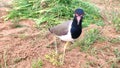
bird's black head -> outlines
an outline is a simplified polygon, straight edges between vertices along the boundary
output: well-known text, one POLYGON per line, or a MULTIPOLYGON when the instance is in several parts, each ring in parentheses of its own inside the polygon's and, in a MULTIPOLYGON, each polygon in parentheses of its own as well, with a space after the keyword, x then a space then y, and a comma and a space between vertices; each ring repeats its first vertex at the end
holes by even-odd
POLYGON ((77 18, 77 21, 78 25, 80 21, 84 14, 84 13, 83 9, 77 8, 79 9, 76 9, 74 13, 75 15, 76 20, 77 18))
POLYGON ((78 9, 75 10, 75 14, 78 14, 80 17, 80 15, 84 15, 84 13, 83 9, 78 8, 78 9))

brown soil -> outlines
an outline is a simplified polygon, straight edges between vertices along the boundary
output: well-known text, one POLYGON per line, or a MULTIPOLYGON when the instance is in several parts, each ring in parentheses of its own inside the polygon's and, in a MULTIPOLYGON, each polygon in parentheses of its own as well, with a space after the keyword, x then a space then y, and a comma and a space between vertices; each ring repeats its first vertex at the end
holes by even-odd
MULTIPOLYGON (((111 43, 107 41, 103 42, 96 42, 91 46, 98 48, 96 49, 101 49, 102 47, 109 46, 110 51, 109 51, 106 49, 105 48, 106 52, 104 53, 98 52, 97 55, 98 58, 97 59, 94 55, 90 55, 87 53, 81 52, 79 47, 77 47, 69 51, 67 51, 65 58, 65 64, 61 66, 57 66, 53 65, 49 62, 46 60, 45 55, 51 52, 55 48, 47 48, 46 46, 50 43, 54 42, 53 37, 53 35, 49 34, 49 32, 45 29, 38 29, 33 26, 35 25, 34 21, 30 20, 24 20, 20 21, 20 25, 23 27, 17 28, 12 27, 15 25, 12 22, 8 21, 4 21, 1 17, 7 14, 6 10, 7 9, 2 7, 1 9, 0 7, 0 63, 2 67, 3 68, 5 68, 5 62, 8 68, 31 68, 33 60, 36 60, 41 59, 43 62, 43 68, 87 68, 87 64, 89 68, 99 68, 100 65, 104 65, 103 66, 102 68, 109 68, 110 66, 110 64, 103 64, 108 60, 113 58, 116 56, 113 54, 113 50, 116 48, 118 48, 120 51, 119 43, 111 44, 111 43), (20 61, 16 62, 17 59, 21 59, 20 61), (92 62, 91 63, 89 67, 88 62, 92 62), (116 46, 113 46, 114 45, 116 46)), ((101 30, 101 34, 106 37, 112 38, 116 38, 116 37, 120 36, 120 35, 116 33, 114 28, 110 24, 109 26, 107 25, 103 27, 99 27, 95 25, 90 25, 90 26, 84 29, 83 28, 83 33, 81 36, 83 37, 86 30, 92 29, 93 27, 101 30)), ((62 47, 64 46, 60 46, 58 47, 62 47)), ((63 42, 59 43, 62 44, 62 43, 63 42)), ((5 1, 7 0, 3 0, 5 1)))

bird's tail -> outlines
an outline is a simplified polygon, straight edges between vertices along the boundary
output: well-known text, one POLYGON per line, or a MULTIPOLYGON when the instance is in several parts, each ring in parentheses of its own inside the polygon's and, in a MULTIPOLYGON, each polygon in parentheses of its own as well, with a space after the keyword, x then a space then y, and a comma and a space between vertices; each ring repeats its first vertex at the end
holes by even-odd
POLYGON ((48 30, 52 33, 53 33, 49 27, 48 30))

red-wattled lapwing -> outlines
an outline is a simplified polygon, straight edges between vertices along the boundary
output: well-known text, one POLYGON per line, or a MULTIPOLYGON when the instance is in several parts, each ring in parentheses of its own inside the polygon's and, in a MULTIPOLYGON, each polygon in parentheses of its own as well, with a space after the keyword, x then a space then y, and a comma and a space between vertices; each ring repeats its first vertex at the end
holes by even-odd
POLYGON ((71 21, 67 21, 64 23, 62 23, 49 29, 50 32, 54 34, 59 38, 64 41, 68 41, 67 42, 64 47, 63 60, 64 62, 65 51, 67 46, 70 41, 74 41, 74 39, 76 39, 81 35, 82 31, 82 23, 84 12, 82 9, 78 8, 79 9, 76 9, 74 13, 75 15, 73 20, 71 21))

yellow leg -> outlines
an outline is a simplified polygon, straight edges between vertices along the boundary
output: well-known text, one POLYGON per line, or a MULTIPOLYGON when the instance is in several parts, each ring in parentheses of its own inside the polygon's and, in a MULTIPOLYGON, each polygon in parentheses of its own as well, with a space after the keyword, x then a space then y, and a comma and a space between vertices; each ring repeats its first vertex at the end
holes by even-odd
POLYGON ((57 55, 58 53, 57 42, 56 36, 54 36, 53 41, 46 45, 48 46, 45 47, 50 48, 51 44, 54 43, 55 51, 57 55))
POLYGON ((54 37, 55 41, 55 49, 57 55, 58 53, 57 42, 56 37, 54 37))
POLYGON ((64 62, 65 54, 66 48, 69 43, 70 42, 66 42, 66 44, 64 46, 64 50, 63 54, 62 65, 64 62))

